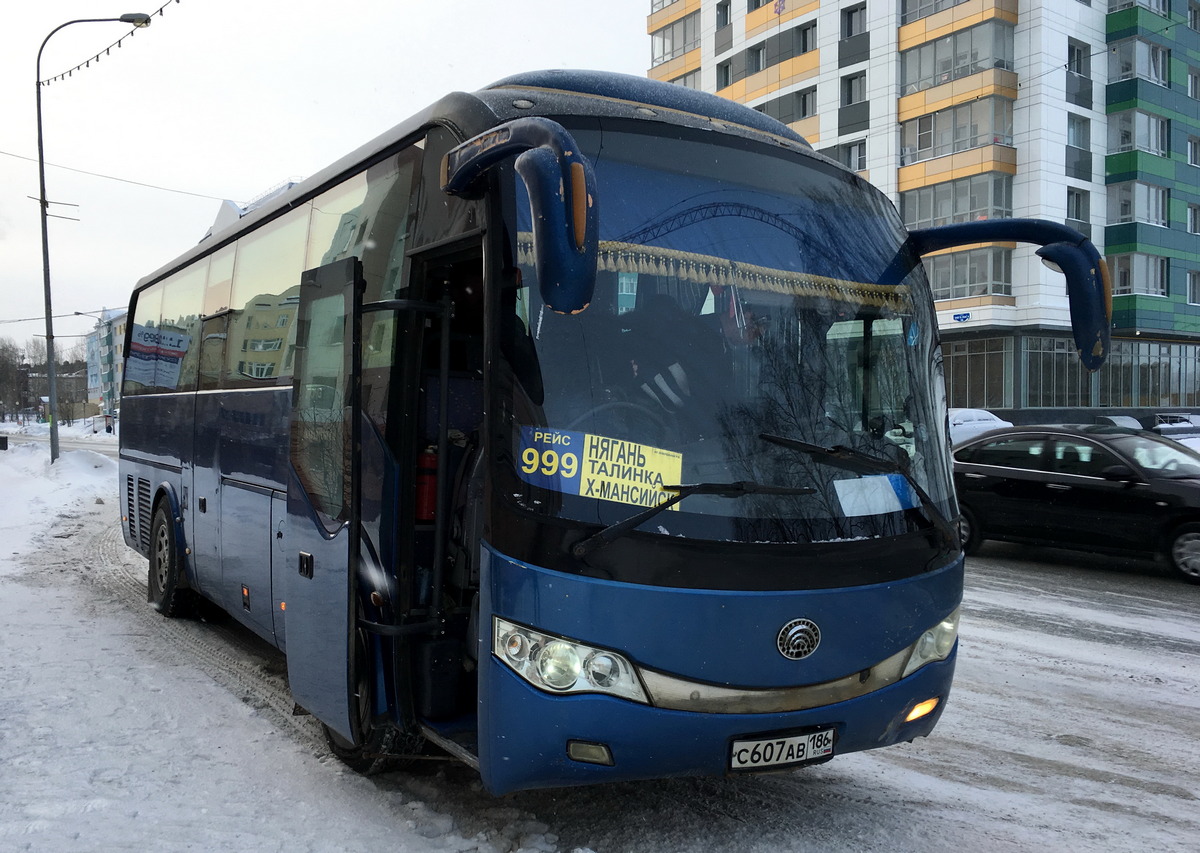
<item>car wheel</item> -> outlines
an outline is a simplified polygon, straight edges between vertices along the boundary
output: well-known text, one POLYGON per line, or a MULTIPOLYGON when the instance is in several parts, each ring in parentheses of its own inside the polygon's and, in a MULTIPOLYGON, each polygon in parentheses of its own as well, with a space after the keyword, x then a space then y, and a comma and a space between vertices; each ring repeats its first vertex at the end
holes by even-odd
POLYGON ((1170 535, 1167 553, 1169 563, 1182 579, 1190 583, 1200 583, 1200 524, 1190 523, 1176 528, 1170 535))
POLYGON ((151 533, 151 548, 148 571, 148 602, 165 617, 170 618, 184 615, 192 603, 193 593, 181 585, 181 566, 175 534, 175 528, 168 506, 164 501, 157 509, 153 517, 151 533))
POLYGON ((958 521, 958 528, 964 554, 971 555, 978 551, 983 540, 982 532, 975 515, 967 506, 960 506, 960 513, 958 521))

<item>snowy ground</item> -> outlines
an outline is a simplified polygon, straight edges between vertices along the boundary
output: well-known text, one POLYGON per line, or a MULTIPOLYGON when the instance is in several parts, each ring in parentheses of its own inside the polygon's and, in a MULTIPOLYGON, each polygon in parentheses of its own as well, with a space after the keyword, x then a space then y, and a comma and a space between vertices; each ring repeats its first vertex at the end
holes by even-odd
POLYGON ((438 764, 416 771, 361 779, 328 757, 311 719, 290 717, 281 658, 233 625, 162 620, 144 604, 145 563, 120 542, 115 461, 89 450, 66 451, 52 468, 45 447, 10 435, 10 450, 0 453, 0 794, 0 851, 458 851, 509 853, 516 851, 888 851, 1192 851, 1200 844, 1200 589, 1177 582, 1153 565, 989 544, 970 562, 958 675, 947 711, 933 737, 910 745, 845 756, 807 771, 738 779, 678 780, 489 797, 466 767, 438 764))

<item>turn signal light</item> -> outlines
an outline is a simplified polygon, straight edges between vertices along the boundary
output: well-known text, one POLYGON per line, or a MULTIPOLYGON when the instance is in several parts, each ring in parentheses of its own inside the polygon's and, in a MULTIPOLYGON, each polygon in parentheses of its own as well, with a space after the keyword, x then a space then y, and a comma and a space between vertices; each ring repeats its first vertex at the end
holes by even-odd
POLYGON ((906 717, 906 722, 911 722, 927 715, 935 709, 939 703, 939 698, 931 698, 920 703, 915 706, 906 717))

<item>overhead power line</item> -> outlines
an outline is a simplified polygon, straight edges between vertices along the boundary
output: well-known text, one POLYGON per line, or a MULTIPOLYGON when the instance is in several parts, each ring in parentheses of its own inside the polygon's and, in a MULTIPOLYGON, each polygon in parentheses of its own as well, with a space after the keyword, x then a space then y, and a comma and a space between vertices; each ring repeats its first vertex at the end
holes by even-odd
MULTIPOLYGON (((47 163, 46 165, 72 172, 147 188, 202 198, 223 201, 223 198, 174 188, 170 188, 109 175, 51 163, 47 163)), ((0 154, 29 162, 36 163, 38 159, 0 150, 0 154)))

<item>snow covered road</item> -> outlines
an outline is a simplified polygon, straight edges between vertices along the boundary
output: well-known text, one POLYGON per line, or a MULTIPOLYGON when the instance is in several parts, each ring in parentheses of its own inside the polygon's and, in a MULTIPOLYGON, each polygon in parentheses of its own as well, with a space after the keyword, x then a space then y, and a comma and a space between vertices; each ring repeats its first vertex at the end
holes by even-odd
POLYGON ((947 709, 932 738, 899 747, 844 756, 808 770, 760 777, 668 781, 521 793, 495 799, 480 790, 476 774, 458 765, 433 764, 412 772, 361 779, 328 757, 311 719, 291 717, 281 657, 234 625, 163 621, 144 604, 144 562, 121 544, 114 463, 90 452, 71 451, 50 472, 41 448, 0 453, 4 501, 0 538, 0 851, 21 851, 480 851, 857 851, 1191 851, 1200 839, 1200 587, 1186 586, 1150 565, 989 543, 969 564, 957 681, 947 709))

